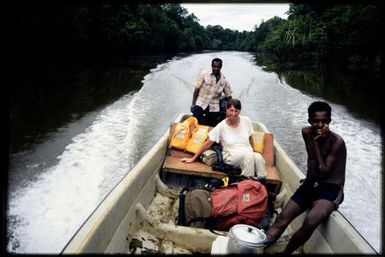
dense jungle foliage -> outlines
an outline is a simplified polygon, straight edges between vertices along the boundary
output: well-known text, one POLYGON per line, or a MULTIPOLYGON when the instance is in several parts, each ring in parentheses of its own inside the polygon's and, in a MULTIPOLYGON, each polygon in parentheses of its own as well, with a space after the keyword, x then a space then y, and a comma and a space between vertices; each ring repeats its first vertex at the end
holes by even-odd
POLYGON ((291 4, 288 13, 288 20, 275 17, 263 22, 252 31, 241 31, 226 29, 218 25, 202 27, 194 14, 188 14, 187 10, 178 4, 124 4, 120 2, 113 4, 90 4, 86 5, 74 4, 39 5, 35 3, 13 6, 10 10, 11 42, 17 58, 29 56, 42 58, 73 57, 85 56, 99 58, 105 56, 131 54, 190 52, 204 50, 228 50, 255 51, 259 53, 270 53, 280 61, 314 65, 322 61, 337 61, 343 66, 347 65, 353 69, 358 67, 378 70, 381 64, 382 54, 382 44, 380 32, 382 10, 380 6, 374 5, 353 4, 349 5, 341 4, 291 4), (44 51, 45 57, 39 56, 44 51))

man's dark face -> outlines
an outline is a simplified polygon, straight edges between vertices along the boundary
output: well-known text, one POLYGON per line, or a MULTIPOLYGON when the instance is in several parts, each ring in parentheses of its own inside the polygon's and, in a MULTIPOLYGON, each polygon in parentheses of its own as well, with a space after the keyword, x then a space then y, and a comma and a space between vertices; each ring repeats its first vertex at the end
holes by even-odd
POLYGON ((328 116, 326 111, 321 111, 313 113, 312 117, 308 120, 309 124, 312 126, 312 130, 314 135, 318 135, 322 133, 322 132, 325 128, 325 126, 328 126, 331 121, 329 117, 328 116))
POLYGON ((220 62, 212 62, 212 72, 216 75, 220 74, 220 72, 222 65, 220 62))

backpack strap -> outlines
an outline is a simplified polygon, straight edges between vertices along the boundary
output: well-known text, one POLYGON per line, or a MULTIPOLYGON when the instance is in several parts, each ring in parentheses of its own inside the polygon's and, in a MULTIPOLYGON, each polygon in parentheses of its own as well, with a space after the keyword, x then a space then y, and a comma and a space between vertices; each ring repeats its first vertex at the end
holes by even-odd
POLYGON ((181 225, 185 226, 186 225, 185 214, 185 198, 186 194, 190 189, 186 187, 185 188, 184 187, 180 193, 179 198, 179 206, 177 220, 177 225, 181 225))
POLYGON ((215 231, 214 230, 214 220, 217 218, 211 217, 195 217, 188 222, 187 226, 190 226, 191 223, 199 221, 206 221, 206 223, 205 227, 211 232, 217 235, 226 236, 226 234, 224 233, 219 233, 215 231))
POLYGON ((211 147, 211 149, 215 151, 217 156, 217 162, 219 163, 223 163, 223 161, 222 148, 220 144, 216 143, 214 143, 211 147))
POLYGON ((190 223, 201 221, 209 221, 213 218, 211 217, 197 217, 193 218, 185 225, 189 226, 192 224, 190 223))

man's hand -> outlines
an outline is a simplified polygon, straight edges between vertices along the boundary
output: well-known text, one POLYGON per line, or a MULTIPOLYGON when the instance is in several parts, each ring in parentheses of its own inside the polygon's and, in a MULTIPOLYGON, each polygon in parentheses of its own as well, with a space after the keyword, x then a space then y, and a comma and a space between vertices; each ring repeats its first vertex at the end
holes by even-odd
POLYGON ((318 141, 321 138, 326 138, 330 131, 329 128, 328 124, 324 125, 324 126, 318 135, 313 138, 314 141, 318 141))

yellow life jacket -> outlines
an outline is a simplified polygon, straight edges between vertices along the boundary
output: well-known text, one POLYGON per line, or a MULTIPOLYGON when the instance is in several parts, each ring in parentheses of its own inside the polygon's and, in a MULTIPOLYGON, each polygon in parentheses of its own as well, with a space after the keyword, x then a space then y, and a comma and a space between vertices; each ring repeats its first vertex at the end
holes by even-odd
POLYGON ((253 147, 253 149, 254 151, 262 154, 263 152, 264 147, 264 143, 265 133, 264 132, 260 132, 256 131, 252 133, 253 147))
POLYGON ((171 141, 171 146, 177 149, 184 150, 185 150, 186 146, 188 140, 192 134, 198 127, 198 122, 196 118, 194 117, 190 117, 188 118, 182 122, 176 123, 176 124, 173 135, 171 141))
POLYGON ((200 148, 207 139, 208 138, 209 126, 202 125, 198 125, 197 129, 194 131, 193 132, 190 138, 188 139, 185 150, 191 153, 197 153, 200 148))

